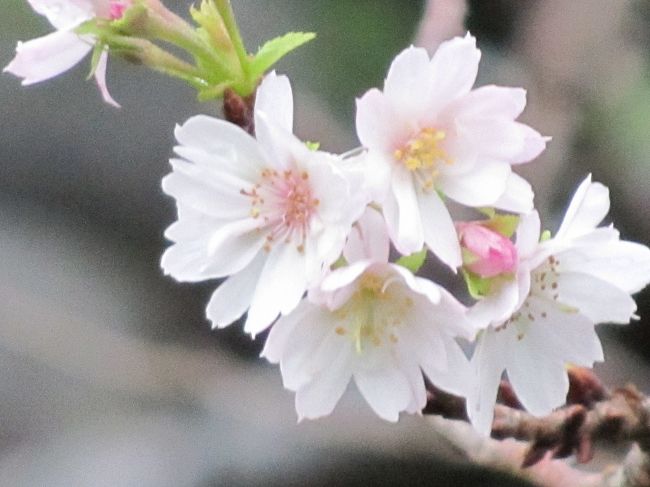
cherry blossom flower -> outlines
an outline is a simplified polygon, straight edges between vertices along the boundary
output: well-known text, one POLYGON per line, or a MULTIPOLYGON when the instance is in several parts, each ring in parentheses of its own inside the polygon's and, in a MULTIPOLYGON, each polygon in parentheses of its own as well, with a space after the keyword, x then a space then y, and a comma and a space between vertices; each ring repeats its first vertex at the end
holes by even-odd
POLYGON ((382 205, 391 240, 403 255, 421 250, 423 242, 445 263, 454 269, 461 264, 461 254, 452 219, 439 193, 461 204, 472 207, 490 206, 521 213, 532 210, 533 193, 529 184, 511 171, 511 166, 532 160, 545 148, 546 139, 530 127, 515 121, 525 107, 526 95, 523 89, 492 86, 471 89, 476 79, 480 55, 474 38, 468 34, 465 38, 455 38, 442 44, 431 59, 423 48, 409 47, 395 58, 388 72, 383 91, 372 89, 357 101, 356 127, 360 141, 368 149, 367 162, 374 185, 374 199, 382 205))
POLYGON ((480 333, 472 360, 476 376, 476 385, 468 400, 468 415, 477 429, 486 434, 490 431, 498 385, 504 370, 522 405, 534 415, 545 415, 564 403, 568 389, 567 363, 588 367, 604 359, 601 344, 595 330, 595 324, 607 322, 625 324, 635 317, 636 305, 630 295, 642 289, 650 280, 650 249, 643 245, 621 240, 613 226, 597 227, 609 212, 609 190, 600 183, 592 183, 590 175, 579 187, 554 238, 540 242, 540 220, 536 212, 523 216, 517 231, 516 246, 519 258, 517 269, 510 280, 501 280, 488 295, 470 310, 470 317, 488 327, 480 333))
POLYGON ((304 293, 340 255, 351 227, 366 207, 367 198, 337 167, 340 159, 328 153, 311 150, 292 134, 293 106, 291 87, 288 78, 270 73, 258 89, 254 116, 257 140, 234 124, 206 116, 195 116, 176 129, 178 144, 174 151, 183 159, 172 159, 173 172, 163 179, 163 190, 177 200, 179 220, 168 228, 166 236, 175 243, 162 256, 163 271, 181 281, 197 281, 230 276, 214 293, 207 308, 207 315, 215 327, 224 327, 235 321, 249 309, 244 330, 254 335, 272 323, 280 313, 286 314, 297 306, 304 293))
MULTIPOLYGON (((29 85, 50 79, 70 69, 81 61, 93 49, 95 42, 92 36, 79 36, 74 30, 86 21, 97 17, 112 20, 120 18, 132 0, 28 0, 33 9, 38 13, 45 16, 56 30, 52 33, 26 42, 19 42, 16 48, 16 56, 3 70, 22 78, 22 85, 29 85)), ((103 97, 104 101, 115 106, 119 106, 111 96, 106 85, 106 68, 108 52, 103 52, 96 67, 94 75, 103 97)))
POLYGON ((388 263, 389 240, 380 214, 370 208, 354 229, 346 247, 345 256, 350 265, 334 270, 315 287, 293 312, 279 319, 270 332, 262 354, 272 363, 280 363, 284 386, 296 392, 295 404, 299 419, 312 419, 330 414, 352 379, 367 402, 380 417, 389 421, 397 421, 400 412, 417 413, 426 405, 426 392, 422 372, 439 388, 463 396, 470 381, 469 363, 453 337, 471 337, 475 331, 465 317, 465 308, 441 287, 426 279, 417 277, 401 266, 388 263))

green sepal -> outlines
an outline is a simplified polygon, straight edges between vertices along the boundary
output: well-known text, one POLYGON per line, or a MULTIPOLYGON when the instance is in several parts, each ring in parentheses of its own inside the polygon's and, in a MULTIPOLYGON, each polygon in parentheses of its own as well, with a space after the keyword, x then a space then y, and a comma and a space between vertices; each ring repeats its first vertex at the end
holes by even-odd
POLYGON ((469 293, 473 298, 478 300, 490 294, 492 283, 494 279, 487 278, 483 278, 465 269, 462 269, 462 273, 469 293))
POLYGON ((478 211, 483 214, 489 218, 493 218, 496 214, 496 212, 494 208, 488 207, 485 207, 481 208, 477 208, 478 211))
POLYGON ((341 255, 331 266, 332 271, 333 270, 338 269, 344 267, 348 265, 347 261, 343 255, 341 255))
POLYGON ((125 10, 121 18, 109 22, 110 27, 119 32, 131 32, 135 29, 137 30, 138 25, 146 21, 146 17, 148 14, 147 6, 141 3, 134 3, 125 10))
POLYGON ((318 151, 320 147, 320 142, 305 141, 304 143, 306 146, 310 151, 318 151))
POLYGON ((415 275, 425 262, 427 254, 427 249, 423 248, 422 250, 409 255, 400 257, 395 263, 409 270, 415 275))
POLYGON ((540 242, 544 242, 551 239, 552 236, 550 231, 548 230, 544 230, 541 234, 540 238, 540 242))
POLYGON ((504 214, 496 214, 483 224, 488 228, 502 235, 507 238, 511 238, 514 234, 520 222, 520 217, 516 215, 504 214))
POLYGON ((263 75, 269 68, 287 54, 293 50, 312 40, 316 37, 315 33, 291 32, 268 41, 261 47, 250 62, 249 67, 249 74, 252 79, 257 79, 263 75))
POLYGON ((107 47, 99 42, 94 45, 91 61, 90 71, 86 79, 86 80, 90 80, 94 76, 98 66, 101 56, 107 47))

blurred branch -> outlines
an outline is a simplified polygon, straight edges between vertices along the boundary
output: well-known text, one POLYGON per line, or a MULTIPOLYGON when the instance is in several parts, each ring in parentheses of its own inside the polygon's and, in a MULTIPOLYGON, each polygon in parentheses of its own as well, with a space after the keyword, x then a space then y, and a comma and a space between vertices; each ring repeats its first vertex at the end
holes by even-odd
MULTIPOLYGON (((446 427, 449 440, 467 453, 467 458, 481 464, 514 471, 520 475, 550 487, 569 485, 581 485, 609 487, 650 487, 650 398, 641 393, 631 384, 608 393, 592 371, 573 367, 569 372, 571 385, 567 405, 544 417, 536 417, 520 409, 513 401, 514 395, 508 384, 502 383, 499 393, 502 403, 496 405, 492 431, 493 439, 481 438, 469 427, 446 427), (588 474, 572 468, 564 462, 556 460, 574 455, 578 463, 587 463, 593 458, 594 444, 598 440, 604 440, 609 444, 632 441, 636 442, 619 467, 606 469, 600 474, 588 474)), ((448 418, 465 419, 464 401, 433 388, 425 413, 436 413, 448 418)))

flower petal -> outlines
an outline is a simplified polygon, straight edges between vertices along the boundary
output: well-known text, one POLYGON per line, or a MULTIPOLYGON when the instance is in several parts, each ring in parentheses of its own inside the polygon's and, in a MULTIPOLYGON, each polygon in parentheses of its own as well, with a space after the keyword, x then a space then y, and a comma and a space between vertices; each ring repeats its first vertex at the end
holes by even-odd
POLYGON ((493 206, 499 209, 516 213, 526 213, 533 210, 533 204, 534 194, 531 185, 525 179, 513 172, 511 172, 506 182, 506 187, 504 193, 494 202, 493 206))
POLYGON ((224 281, 214 292, 206 308, 206 316, 212 323, 212 328, 223 328, 229 325, 241 317, 246 311, 250 305, 252 297, 264 263, 264 256, 260 253, 246 268, 224 281))
POLYGON ((493 291, 487 296, 480 300, 469 309, 469 318, 474 322, 477 327, 484 328, 491 324, 498 324, 508 319, 517 308, 519 303, 519 285, 517 280, 513 278, 501 283, 499 289, 493 291))
POLYGON ((395 123, 399 120, 396 110, 389 102, 384 94, 374 87, 365 93, 361 98, 356 100, 356 127, 357 135, 362 145, 373 150, 391 154, 402 140, 408 136, 411 130, 406 123, 395 123))
POLYGON ((58 0, 28 0, 32 8, 38 13, 45 16, 52 25, 58 30, 69 29, 80 24, 85 21, 91 19, 99 13, 93 0, 68 0, 64 1, 58 0))
MULTIPOLYGON (((315 333, 310 333, 314 327, 318 324, 321 313, 319 309, 307 300, 303 300, 299 304, 292 312, 284 316, 280 317, 271 329, 265 343, 261 356, 266 358, 270 363, 278 363, 288 357, 287 352, 298 345, 304 345, 305 343, 297 333, 301 333, 304 329, 306 338, 314 337, 315 333)), ((323 336, 327 332, 326 328, 321 326, 323 332, 323 336)), ((322 337, 314 342, 319 342, 322 337)), ((290 389, 295 390, 294 388, 286 386, 290 389)))
POLYGON ((390 242, 383 217, 378 211, 372 208, 368 208, 358 222, 353 226, 348 238, 344 251, 344 256, 348 263, 352 263, 361 260, 368 259, 380 262, 388 262, 390 242))
POLYGON ((457 175, 448 176, 443 172, 441 172, 438 185, 445 195, 464 205, 473 207, 488 206, 493 204, 506 191, 506 183, 511 172, 509 164, 498 162, 477 163, 473 171, 462 175, 457 175))
POLYGON ((525 258, 532 254, 537 248, 539 243, 541 230, 541 224, 539 215, 537 211, 533 211, 521 216, 516 232, 516 240, 515 245, 520 258, 525 258))
POLYGON ((28 85, 40 82, 56 76, 68 70, 80 62, 92 48, 92 44, 84 40, 73 32, 61 30, 26 42, 18 42, 16 49, 16 56, 3 70, 24 79, 21 85, 28 85))
POLYGON ((107 87, 106 80, 106 71, 108 55, 108 51, 104 51, 100 56, 95 72, 94 77, 102 95, 103 100, 107 103, 117 108, 120 108, 120 105, 113 98, 110 94, 107 87))
POLYGON ((516 88, 488 85, 473 90, 468 93, 450 106, 448 110, 453 110, 457 116, 464 118, 500 118, 514 120, 521 114, 525 107, 526 103, 526 91, 522 88, 516 88))
POLYGON ((257 91, 255 101, 255 122, 257 126, 258 112, 264 112, 270 120, 288 132, 292 132, 293 128, 293 96, 290 82, 287 76, 281 75, 277 75, 274 70, 265 76, 257 91))
POLYGON ((395 112, 407 113, 410 119, 416 120, 424 113, 430 109, 428 101, 431 95, 434 82, 434 75, 428 52, 423 48, 418 48, 411 46, 397 55, 391 64, 384 85, 384 94, 394 108, 395 112))
POLYGON ((418 201, 411 174, 406 170, 399 169, 393 172, 391 184, 391 193, 394 199, 390 199, 386 202, 386 206, 390 208, 393 200, 396 207, 395 210, 391 209, 385 213, 389 232, 398 251, 403 254, 409 254, 421 250, 423 243, 423 234, 422 223, 420 219, 420 210, 418 206, 418 201), (390 214, 391 221, 387 220, 390 214), (396 225, 392 229, 391 225, 396 225))
POLYGON ((420 192, 418 195, 419 209, 422 220, 422 224, 425 243, 429 248, 442 262, 446 264, 455 272, 456 268, 462 264, 461 252, 455 227, 448 210, 443 203, 437 193, 435 191, 426 193, 420 192))
POLYGON ((560 227, 555 237, 558 240, 577 237, 594 229, 604 219, 610 208, 609 192, 608 188, 601 184, 591 182, 591 175, 589 175, 580 185, 574 195, 560 227))
POLYGON ((413 396, 409 382, 403 373, 397 368, 389 366, 381 369, 365 369, 355 371, 354 376, 355 382, 359 390, 367 402, 379 417, 388 421, 395 422, 399 419, 399 413, 407 409, 412 400, 413 396))

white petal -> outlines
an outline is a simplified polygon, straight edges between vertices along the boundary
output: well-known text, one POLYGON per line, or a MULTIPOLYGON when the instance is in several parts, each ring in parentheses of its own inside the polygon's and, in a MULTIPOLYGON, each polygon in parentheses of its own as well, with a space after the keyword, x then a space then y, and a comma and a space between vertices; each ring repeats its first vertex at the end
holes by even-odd
POLYGON ((531 296, 527 299, 528 305, 528 310, 535 319, 528 328, 523 339, 546 350, 548 356, 561 363, 571 363, 587 367, 592 367, 595 361, 603 361, 603 350, 592 321, 584 315, 577 313, 568 313, 559 308, 554 301, 531 296))
POLYGON ((473 387, 473 372, 470 363, 461 349, 456 342, 450 339, 446 339, 446 348, 447 368, 443 371, 440 370, 427 372, 427 376, 435 386, 449 393, 466 398, 472 393, 473 387))
POLYGON ((574 195, 560 227, 555 237, 557 239, 573 238, 592 230, 601 222, 608 213, 610 204, 608 188, 601 184, 591 182, 591 175, 589 175, 581 184, 574 195))
POLYGON ((493 323, 501 323, 509 318, 517 308, 520 300, 519 291, 519 285, 517 280, 513 278, 504 282, 500 285, 498 290, 495 290, 472 306, 469 310, 469 317, 475 324, 478 327, 484 328, 493 323))
POLYGON ((399 413, 407 409, 412 400, 412 394, 409 382, 405 376, 399 369, 390 366, 379 370, 371 370, 373 369, 355 371, 354 376, 355 382, 359 390, 367 402, 379 417, 388 421, 395 422, 399 419, 399 413))
POLYGON ((46 80, 56 76, 68 70, 80 62, 92 48, 92 44, 82 39, 75 32, 65 31, 57 31, 48 35, 25 42, 19 42, 16 48, 16 55, 9 65, 4 68, 4 72, 9 72, 23 79, 21 84, 28 85, 46 80))
POLYGON ((345 246, 344 253, 345 259, 350 263, 360 260, 368 259, 380 262, 388 262, 390 243, 384 220, 380 212, 372 208, 368 208, 358 222, 353 226, 345 246))
POLYGON ((626 241, 614 241, 605 243, 595 243, 591 245, 577 246, 559 254, 560 263, 558 269, 562 272, 569 271, 580 272, 594 276, 615 286, 631 294, 638 292, 650 282, 650 249, 644 245, 626 241))
POLYGON ((175 130, 175 136, 180 145, 201 150, 208 155, 213 154, 223 164, 227 164, 228 171, 238 175, 247 181, 254 176, 258 176, 266 165, 265 161, 254 138, 238 126, 228 122, 204 115, 198 115, 189 119, 181 126, 177 126, 175 130))
POLYGON ((462 264, 462 258, 456 230, 448 210, 443 203, 437 193, 435 191, 426 193, 419 193, 418 197, 422 222, 425 243, 429 248, 442 262, 446 264, 455 272, 456 268, 462 264))
POLYGON ((94 17, 98 12, 92 0, 28 0, 32 8, 38 13, 47 17, 48 21, 57 29, 68 29, 94 17))
POLYGON ((482 434, 488 436, 491 431, 495 404, 499 386, 506 363, 505 358, 508 352, 509 336, 506 329, 498 332, 490 328, 482 333, 478 340, 477 345, 470 363, 475 371, 474 380, 470 393, 467 398, 467 412, 472 425, 482 434))
POLYGON ((624 324, 628 323, 636 311, 636 303, 626 292, 619 288, 595 277, 577 272, 562 272, 557 278, 557 292, 559 296, 558 301, 578 309, 580 313, 590 318, 593 322, 598 323, 608 322, 624 324))
MULTIPOLYGON (((463 119, 456 117, 455 122, 459 140, 473 148, 481 159, 485 159, 506 162, 510 164, 525 150, 525 135, 517 123, 508 120, 491 118, 473 119, 463 119)), ((449 153, 452 158, 455 154, 449 153)))
POLYGON ((297 306, 306 289, 306 278, 304 256, 298 251, 294 245, 286 244, 287 245, 278 244, 270 251, 253 297, 244 330, 254 336, 262 331, 272 323, 280 313, 287 314, 297 306))
POLYGON ((264 112, 258 111, 256 114, 255 131, 257 140, 261 149, 275 170, 281 171, 293 169, 296 161, 302 161, 311 158, 310 151, 305 144, 295 137, 292 132, 284 129, 272 119, 264 112))
POLYGON ((531 185, 525 180, 514 172, 511 172, 506 182, 506 187, 504 192, 493 205, 496 208, 515 213, 526 213, 533 210, 533 204, 534 194, 531 185))
POLYGON ((356 127, 357 135, 362 145, 372 150, 376 150, 390 155, 404 139, 410 134, 411 130, 405 122, 400 123, 395 109, 389 102, 384 94, 374 87, 356 101, 356 127))
POLYGON ((390 215, 398 217, 396 222, 391 222, 387 221, 389 228, 389 232, 394 239, 393 243, 399 252, 406 255, 421 250, 423 243, 423 235, 422 222, 420 219, 420 211, 418 207, 418 201, 411 174, 406 170, 401 170, 394 171, 391 185, 391 189, 397 210, 396 215, 390 215), (396 223, 396 227, 391 230, 390 226, 396 223))
POLYGON ((514 157, 510 159, 509 163, 516 164, 525 163, 534 159, 545 150, 547 142, 551 139, 549 137, 545 137, 530 127, 524 124, 515 123, 519 130, 523 139, 523 146, 519 152, 514 157))
POLYGON ((106 71, 108 55, 108 51, 104 51, 100 56, 95 72, 94 77, 102 95, 103 100, 107 103, 117 108, 120 108, 120 105, 113 98, 110 94, 107 87, 106 80, 106 71))
POLYGON ((476 47, 476 39, 468 34, 465 38, 458 37, 442 43, 434 55, 431 63, 434 74, 433 85, 431 89, 440 107, 454 99, 469 92, 476 79, 481 53, 476 47))
POLYGON ((564 404, 569 385, 567 374, 564 363, 549 357, 543 345, 524 338, 508 351, 508 359, 507 372, 509 380, 520 402, 532 415, 541 416, 549 414, 554 409, 564 404))
POLYGON ((431 95, 434 79, 432 67, 428 53, 425 49, 411 46, 397 55, 391 64, 384 85, 384 93, 395 111, 407 114, 409 119, 417 120, 423 112, 429 111, 428 101, 431 95))
POLYGON ((470 173, 459 175, 447 175, 442 171, 437 184, 445 195, 466 206, 476 207, 492 205, 506 191, 506 183, 511 172, 510 165, 500 162, 477 163, 475 167, 470 173))
MULTIPOLYGON (((280 318, 271 329, 265 343, 261 356, 266 358, 272 363, 278 363, 286 357, 286 352, 293 347, 294 348, 304 345, 304 341, 299 334, 304 330, 314 328, 317 319, 321 313, 318 308, 306 300, 303 300, 294 311, 280 318), (314 313, 317 312, 317 316, 309 316, 314 313)), ((314 336, 312 332, 304 336, 314 336)), ((324 334, 327 330, 323 327, 321 327, 324 334)))
POLYGON ((320 285, 320 290, 327 292, 331 292, 342 288, 349 285, 357 279, 373 263, 369 260, 355 262, 350 265, 334 270, 327 275, 322 281, 320 285))
POLYGON ((351 375, 350 364, 352 350, 344 347, 330 360, 329 367, 323 369, 322 374, 317 377, 311 383, 297 391, 295 401, 296 410, 300 420, 305 418, 309 419, 313 419, 330 414, 345 391, 350 380, 351 375))
POLYGON ((257 126, 258 112, 264 112, 270 120, 277 124, 285 130, 289 132, 293 132, 293 96, 290 82, 287 76, 278 75, 273 71, 265 76, 257 91, 255 102, 255 122, 257 126))
POLYGON ((213 328, 223 328, 229 325, 241 317, 246 311, 250 305, 252 297, 264 263, 264 257, 261 253, 245 268, 236 274, 224 281, 214 292, 206 308, 206 316, 212 323, 213 328))
POLYGON ((526 91, 521 88, 514 88, 491 85, 487 85, 471 91, 463 97, 458 99, 449 109, 454 111, 459 116, 465 118, 500 118, 514 120, 521 114, 525 107, 526 103, 526 91))
POLYGON ((522 259, 532 254, 537 248, 539 243, 541 228, 541 224, 539 215, 537 211, 531 211, 533 212, 521 216, 516 232, 516 240, 515 244, 519 258, 522 259))

